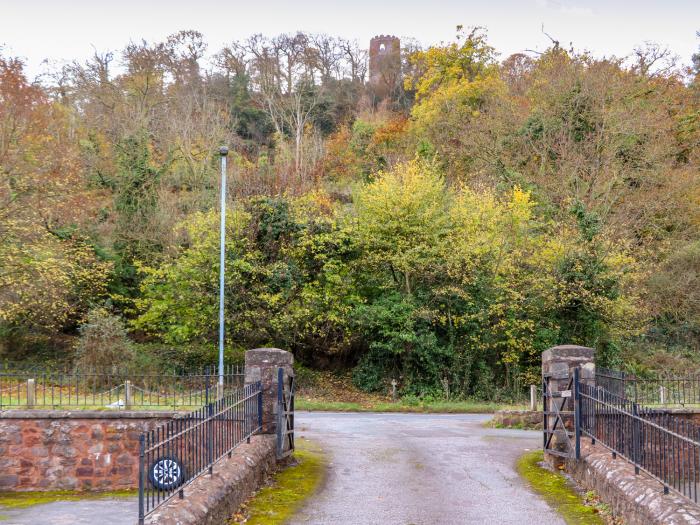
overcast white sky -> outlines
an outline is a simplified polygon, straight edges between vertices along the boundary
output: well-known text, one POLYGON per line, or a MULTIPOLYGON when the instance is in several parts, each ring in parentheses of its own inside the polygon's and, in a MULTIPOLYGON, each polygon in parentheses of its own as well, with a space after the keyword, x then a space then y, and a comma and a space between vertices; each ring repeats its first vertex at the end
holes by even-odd
POLYGON ((598 55, 626 55, 645 41, 653 41, 667 46, 687 64, 700 43, 695 31, 700 30, 700 0, 460 0, 349 0, 338 2, 315 0, 255 0, 219 2, 212 0, 122 0, 109 2, 97 0, 0 0, 0 42, 6 55, 17 55, 26 58, 30 78, 42 71, 42 60, 82 60, 92 54, 93 47, 99 51, 118 50, 131 40, 158 41, 181 29, 197 29, 205 35, 212 53, 227 43, 259 32, 271 35, 299 30, 327 33, 357 40, 364 45, 376 34, 391 34, 414 37, 426 45, 452 39, 457 24, 486 26, 490 41, 503 56, 527 49, 544 49, 550 43, 541 32, 541 27, 567 47, 571 41, 577 49, 586 49, 598 55))

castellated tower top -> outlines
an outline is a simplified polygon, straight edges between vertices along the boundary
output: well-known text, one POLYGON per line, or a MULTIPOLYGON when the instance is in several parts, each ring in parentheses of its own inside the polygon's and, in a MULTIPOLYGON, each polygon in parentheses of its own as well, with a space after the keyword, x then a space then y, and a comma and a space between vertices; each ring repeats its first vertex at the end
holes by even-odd
POLYGON ((379 35, 373 37, 370 41, 370 56, 381 54, 400 52, 400 40, 398 37, 391 35, 379 35))
POLYGON ((369 82, 372 89, 376 96, 383 98, 391 93, 400 81, 401 71, 401 56, 400 39, 392 35, 380 35, 370 39, 369 58, 369 82))

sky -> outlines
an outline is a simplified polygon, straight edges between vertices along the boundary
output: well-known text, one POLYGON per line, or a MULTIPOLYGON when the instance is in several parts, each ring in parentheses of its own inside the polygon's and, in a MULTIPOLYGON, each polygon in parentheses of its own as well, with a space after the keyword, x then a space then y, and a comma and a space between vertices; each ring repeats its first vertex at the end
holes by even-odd
POLYGON ((56 63, 77 59, 83 61, 96 50, 100 52, 119 50, 131 41, 163 41, 168 35, 183 29, 194 29, 203 32, 212 54, 231 41, 257 33, 272 35, 300 30, 330 34, 356 40, 366 46, 373 35, 384 34, 415 38, 425 45, 449 41, 454 37, 456 25, 487 27, 490 43, 495 46, 503 58, 514 52, 545 49, 550 43, 541 28, 567 48, 571 42, 576 49, 589 51, 598 56, 626 56, 636 47, 650 41, 669 47, 684 64, 689 64, 692 55, 700 46, 696 31, 700 30, 700 0, 502 0, 402 0, 349 0, 338 2, 315 0, 218 1, 214 0, 114 0, 0 0, 0 42, 4 55, 19 56, 26 60, 28 77, 33 78, 47 68, 41 63, 46 58, 56 63))

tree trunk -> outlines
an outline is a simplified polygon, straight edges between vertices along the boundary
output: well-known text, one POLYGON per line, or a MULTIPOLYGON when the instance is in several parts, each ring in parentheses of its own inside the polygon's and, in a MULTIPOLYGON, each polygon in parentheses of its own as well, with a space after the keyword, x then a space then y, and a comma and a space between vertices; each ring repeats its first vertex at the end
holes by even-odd
POLYGON ((302 111, 301 95, 297 93, 296 104, 296 126, 295 149, 295 167, 298 176, 301 176, 302 160, 302 147, 303 131, 304 125, 302 111))

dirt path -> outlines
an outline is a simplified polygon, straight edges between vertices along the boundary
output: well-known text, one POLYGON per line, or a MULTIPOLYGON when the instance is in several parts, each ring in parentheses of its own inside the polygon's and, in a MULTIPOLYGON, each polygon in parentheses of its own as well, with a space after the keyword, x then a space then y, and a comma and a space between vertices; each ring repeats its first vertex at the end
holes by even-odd
POLYGON ((330 464, 328 478, 322 490, 292 520, 292 525, 312 524, 317 525, 343 524, 359 525, 539 524, 564 525, 564 521, 525 486, 515 470, 515 462, 523 452, 541 446, 541 434, 537 432, 491 429, 481 426, 490 416, 475 415, 388 414, 298 413, 296 419, 298 435, 319 442, 328 454, 330 464))

